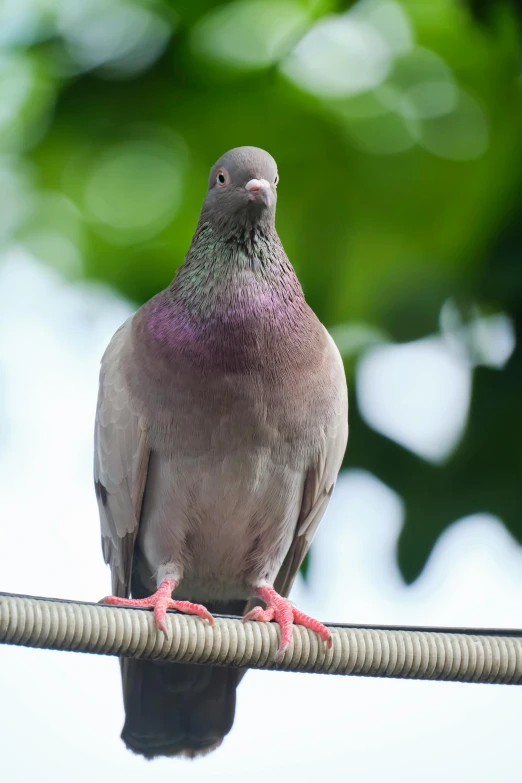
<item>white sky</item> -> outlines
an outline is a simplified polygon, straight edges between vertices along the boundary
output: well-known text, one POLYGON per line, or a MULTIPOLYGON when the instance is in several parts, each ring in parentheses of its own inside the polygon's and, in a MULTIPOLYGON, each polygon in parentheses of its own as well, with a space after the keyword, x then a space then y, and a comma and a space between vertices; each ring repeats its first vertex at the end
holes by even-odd
MULTIPOLYGON (((0 723, 2 779, 14 783, 45 779, 58 783, 124 780, 128 783, 182 779, 187 782, 204 780, 261 782, 298 779, 302 783, 323 778, 401 781, 503 780, 519 766, 520 690, 514 687, 348 678, 250 671, 239 688, 236 724, 220 750, 197 762, 166 760, 147 762, 127 752, 119 738, 123 717, 117 659, 0 646, 0 723)), ((91 481, 92 426, 99 357, 113 332, 129 312, 129 307, 99 287, 71 286, 15 251, 0 269, 0 586, 1 590, 96 601, 108 591, 109 575, 101 556, 97 515, 91 481)), ((522 552, 497 520, 483 515, 458 522, 440 538, 418 583, 405 588, 395 564, 395 548, 403 513, 399 497, 369 474, 353 471, 342 476, 314 545, 309 587, 299 583, 292 595, 301 608, 329 621, 519 627, 522 614, 522 552)))

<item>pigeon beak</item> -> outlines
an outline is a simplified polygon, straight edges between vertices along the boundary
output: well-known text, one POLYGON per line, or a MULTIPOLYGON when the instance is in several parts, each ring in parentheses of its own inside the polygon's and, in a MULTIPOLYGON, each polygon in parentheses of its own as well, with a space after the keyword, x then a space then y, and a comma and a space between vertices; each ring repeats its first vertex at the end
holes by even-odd
POLYGON ((270 202, 271 192, 271 187, 269 182, 264 179, 252 179, 245 185, 245 189, 248 195, 250 201, 264 204, 268 206, 270 202))

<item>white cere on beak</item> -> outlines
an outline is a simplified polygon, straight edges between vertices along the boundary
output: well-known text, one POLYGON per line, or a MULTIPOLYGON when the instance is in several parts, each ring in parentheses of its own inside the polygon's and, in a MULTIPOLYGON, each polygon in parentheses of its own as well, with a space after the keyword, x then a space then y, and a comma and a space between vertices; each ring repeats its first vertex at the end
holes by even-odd
POLYGON ((270 183, 265 179, 253 179, 248 182, 245 186, 246 191, 252 193, 256 193, 260 191, 270 189, 270 183))

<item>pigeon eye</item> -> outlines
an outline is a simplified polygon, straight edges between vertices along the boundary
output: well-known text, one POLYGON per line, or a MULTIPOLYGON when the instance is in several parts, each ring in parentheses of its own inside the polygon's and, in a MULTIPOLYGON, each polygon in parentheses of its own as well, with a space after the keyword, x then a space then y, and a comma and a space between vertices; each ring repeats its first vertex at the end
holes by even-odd
POLYGON ((222 186, 226 184, 226 177, 222 170, 217 173, 216 180, 217 184, 222 186))
POLYGON ((279 176, 277 173, 274 180, 274 184, 276 187, 279 181, 279 176))

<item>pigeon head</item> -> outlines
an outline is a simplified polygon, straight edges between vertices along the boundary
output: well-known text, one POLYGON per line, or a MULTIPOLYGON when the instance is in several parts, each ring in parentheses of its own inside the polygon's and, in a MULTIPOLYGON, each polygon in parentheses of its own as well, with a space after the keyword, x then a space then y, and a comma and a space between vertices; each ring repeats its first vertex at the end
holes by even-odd
POLYGON ((228 223, 230 221, 251 225, 261 222, 273 224, 274 220, 277 195, 276 191, 278 180, 277 165, 272 156, 260 148, 246 146, 233 149, 224 154, 214 165, 210 172, 208 190, 203 207, 202 214, 207 218, 213 218, 220 222, 228 223))

